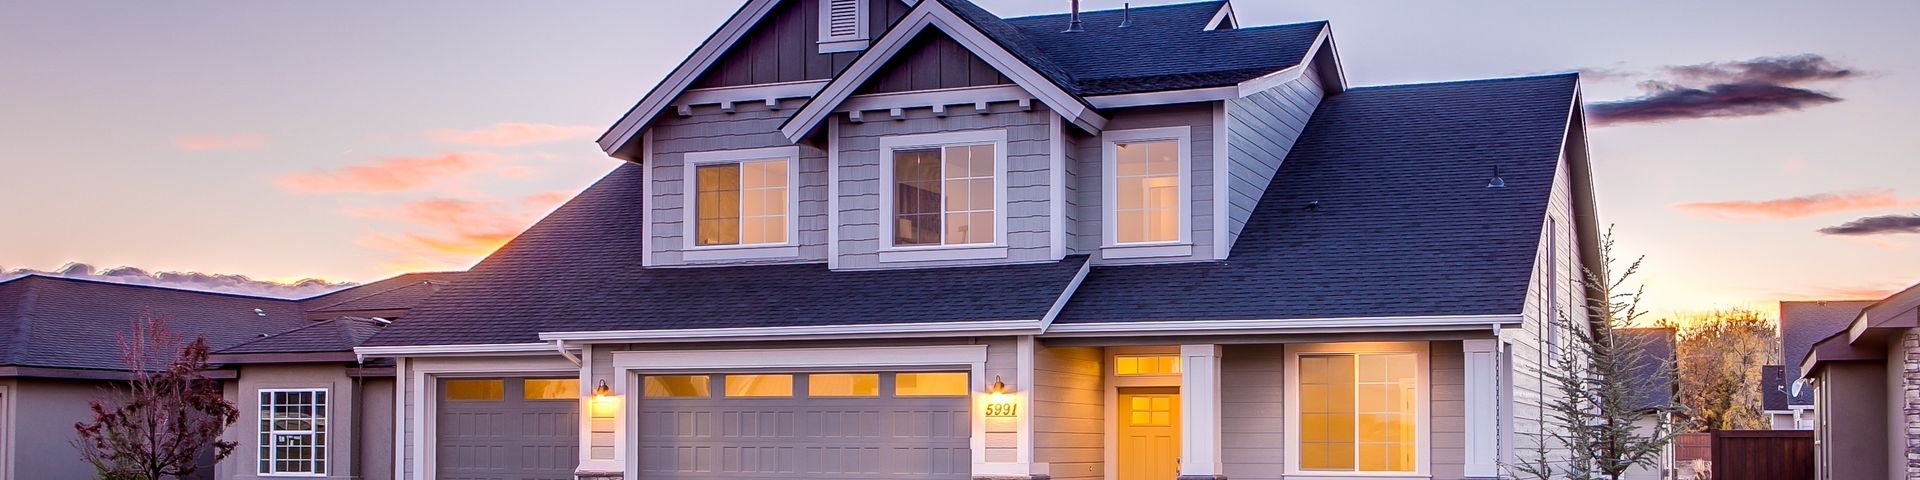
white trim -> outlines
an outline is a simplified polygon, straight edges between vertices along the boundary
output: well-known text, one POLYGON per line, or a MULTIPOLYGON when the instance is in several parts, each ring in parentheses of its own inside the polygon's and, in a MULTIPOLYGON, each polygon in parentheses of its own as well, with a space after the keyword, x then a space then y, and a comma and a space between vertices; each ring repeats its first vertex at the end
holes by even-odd
POLYGON ((798 98, 810 98, 828 83, 827 79, 807 81, 787 82, 755 85, 711 88, 686 90, 675 99, 674 106, 689 108, 704 105, 716 105, 729 103, 770 102, 777 106, 779 100, 798 98))
POLYGON ((391 459, 394 479, 408 478, 405 474, 410 463, 417 464, 419 462, 408 462, 407 438, 414 433, 408 430, 409 426, 414 424, 409 419, 408 397, 413 386, 408 380, 410 376, 411 359, 399 356, 395 361, 393 425, 394 438, 391 459))
POLYGON ((16 428, 11 427, 15 425, 14 404, 16 403, 13 399, 10 385, 0 384, 0 425, 6 428, 0 428, 0 480, 10 480, 14 478, 13 471, 15 463, 12 461, 13 439, 16 428))
POLYGON ((1103 246, 1101 252, 1101 258, 1106 259, 1160 258, 1165 257, 1184 257, 1193 255, 1193 245, 1185 243, 1150 243, 1146 244, 1138 244, 1103 246))
POLYGON ((1223 2, 1222 8, 1212 17, 1204 29, 1209 31, 1218 30, 1224 27, 1229 29, 1238 28, 1238 23, 1230 1, 1228 2, 1223 2))
POLYGON ((1433 327, 1437 330, 1485 329, 1491 326, 1511 326, 1522 324, 1522 315, 1507 315, 1368 317, 1231 320, 1154 321, 1059 324, 1050 326, 1047 332, 1048 336, 1069 336, 1075 334, 1087 334, 1098 337, 1103 334, 1130 335, 1144 333, 1186 332, 1253 333, 1262 332, 1288 333, 1325 332, 1364 332, 1413 331, 1422 327, 1433 327))
POLYGON ((828 120, 827 157, 827 215, 828 219, 827 232, 827 257, 829 270, 838 269, 840 261, 840 213, 839 208, 840 142, 839 138, 840 122, 837 117, 828 120))
POLYGON ((935 27, 1029 92, 1033 93, 1053 110, 1089 132, 1098 133, 1108 121, 1079 99, 1034 70, 938 2, 921 2, 831 83, 781 126, 781 133, 791 141, 798 142, 885 65, 886 61, 903 49, 912 39, 929 26, 935 27))
POLYGON ((957 105, 977 106, 984 104, 1012 102, 1024 102, 1029 105, 1034 96, 1018 85, 996 85, 998 86, 966 87, 915 91, 911 92, 859 95, 850 97, 833 111, 837 113, 860 112, 920 108, 936 108, 957 105))
POLYGON ((1181 387, 1183 374, 1162 374, 1117 376, 1113 367, 1118 356, 1138 355, 1177 356, 1180 352, 1178 346, 1129 346, 1104 348, 1100 358, 1101 363, 1103 399, 1101 405, 1103 427, 1103 479, 1118 479, 1118 453, 1120 449, 1118 438, 1120 414, 1119 390, 1124 388, 1181 387))
POLYGON ((818 42, 819 54, 826 54, 861 51, 867 49, 870 45, 871 41, 864 39, 857 39, 857 40, 829 41, 818 42))
POLYGON ((1205 88, 1097 96, 1086 98, 1087 102, 1098 108, 1103 109, 1199 102, 1224 100, 1234 98, 1238 95, 1239 88, 1235 86, 1205 88))
MULTIPOLYGON (((800 154, 798 146, 777 147, 688 153, 683 155, 682 168, 682 189, 683 260, 692 261, 785 258, 798 257, 799 217, 799 162, 800 154), (785 161, 787 177, 786 192, 787 201, 786 215, 787 237, 785 242, 754 244, 711 245, 707 246, 698 245, 698 189, 697 168, 703 165, 722 163, 746 164, 750 161, 785 161)), ((741 227, 745 226, 743 209, 741 227)))
POLYGON ((820 0, 817 6, 817 19, 819 54, 823 54, 855 51, 866 48, 869 37, 869 9, 866 0, 820 0), (832 35, 833 23, 832 9, 835 3, 840 1, 845 1, 851 5, 854 10, 854 32, 844 35, 832 35))
POLYGON ((652 194, 652 184, 655 179, 655 175, 652 171, 658 164, 655 160, 654 133, 652 129, 648 129, 642 133, 642 154, 641 171, 642 195, 641 206, 642 210, 641 241, 641 263, 642 267, 654 266, 653 251, 652 224, 657 220, 654 215, 655 206, 652 194))
POLYGON ((692 248, 682 252, 682 260, 688 262, 700 262, 742 260, 787 259, 799 257, 799 246, 774 244, 772 245, 720 246, 709 246, 692 248))
POLYGON ((1218 345, 1206 344, 1180 345, 1181 377, 1181 453, 1180 476, 1215 476, 1224 474, 1222 431, 1222 388, 1221 362, 1222 350, 1218 345))
POLYGON ((880 188, 880 247, 881 261, 887 261, 888 253, 895 253, 896 261, 915 261, 938 260, 939 253, 929 257, 902 254, 903 252, 945 250, 961 258, 973 259, 988 258, 1005 258, 1007 242, 1007 210, 1008 132, 1004 129, 986 129, 883 137, 879 140, 880 188), (944 220, 945 202, 942 201, 942 245, 910 246, 895 245, 894 152, 900 150, 922 148, 941 148, 943 161, 941 182, 945 182, 944 147, 991 144, 994 148, 995 229, 993 242, 981 244, 945 244, 944 220), (978 247, 998 247, 998 252, 975 252, 978 247))
POLYGON ((1227 259, 1235 239, 1230 233, 1231 227, 1230 210, 1229 206, 1232 202, 1230 169, 1232 165, 1229 158, 1229 119, 1227 114, 1226 101, 1213 104, 1212 147, 1213 166, 1212 177, 1213 187, 1212 204, 1212 232, 1213 236, 1212 255, 1215 260, 1227 259))
POLYGON ((1470 478, 1494 478, 1498 476, 1502 457, 1498 440, 1500 436, 1499 420, 1500 414, 1499 347, 1497 339, 1470 339, 1463 341, 1464 437, 1464 474, 1470 478))
POLYGON ((520 354, 529 355, 551 355, 559 357, 555 352, 553 344, 544 341, 532 343, 494 344, 436 345, 384 346, 358 346, 354 350, 357 355, 376 357, 425 356, 499 355, 503 354, 512 355, 520 354))
POLYGON ((1037 343, 1034 336, 1019 336, 1015 340, 1015 361, 1016 377, 1015 395, 1020 403, 1017 413, 1018 428, 1015 464, 1032 466, 1034 461, 1035 433, 1033 425, 1034 395, 1037 375, 1035 362, 1037 343))
POLYGON ((757 24, 781 2, 777 0, 750 0, 706 41, 702 44, 613 126, 596 141, 603 151, 612 154, 639 132, 644 124, 667 107, 669 101, 684 91, 738 41, 744 38, 753 25, 757 24))
MULTIPOLYGON (((304 433, 316 442, 306 446, 310 457, 318 448, 324 452, 325 459, 315 460, 324 472, 259 472, 259 464, 264 461, 269 464, 271 470, 278 470, 278 458, 260 458, 260 448, 266 445, 259 444, 258 438, 263 435, 277 438, 278 431, 270 425, 276 423, 267 418, 256 418, 257 422, 252 432, 256 443, 251 453, 253 462, 247 465, 253 474, 260 477, 324 477, 335 475, 333 459, 338 458, 338 452, 333 451, 338 442, 330 442, 335 431, 329 423, 333 418, 333 412, 339 410, 333 406, 334 396, 328 387, 296 387, 292 388, 259 388, 252 391, 253 405, 257 411, 266 405, 259 397, 276 393, 323 393, 327 398, 325 402, 307 402, 306 405, 316 405, 327 409, 327 414, 309 417, 309 429, 304 433), (325 428, 313 428, 315 417, 325 428), (269 424, 263 431, 259 424, 269 424)), ((276 445, 268 448, 270 456, 278 454, 276 445)))
POLYGON ((1415 406, 1416 431, 1414 448, 1416 455, 1414 472, 1370 472, 1304 471, 1300 469, 1300 428, 1285 428, 1285 448, 1283 457, 1297 460, 1286 463, 1284 475, 1289 479, 1304 478, 1413 478, 1426 477, 1431 474, 1432 449, 1434 445, 1430 433, 1432 425, 1430 351, 1429 342, 1355 342, 1351 343, 1315 343, 1291 345, 1284 349, 1283 389, 1285 393, 1283 422, 1287 425, 1299 425, 1299 386, 1298 359, 1302 353, 1366 354, 1373 353, 1409 353, 1415 355, 1417 380, 1415 406))
POLYGON ((969 260, 1003 259, 1009 257, 1009 248, 1004 246, 990 245, 959 245, 951 246, 893 247, 878 251, 877 261, 883 263, 900 263, 969 260))
POLYGON ((1038 334, 1042 324, 1037 320, 994 320, 990 321, 965 321, 922 323, 812 326, 687 329, 664 329, 648 330, 544 332, 539 335, 544 340, 565 340, 571 343, 623 343, 708 341, 713 339, 752 340, 805 338, 872 338, 1003 335, 1038 334))
POLYGON ((1322 48, 1330 48, 1331 36, 1331 25, 1326 25, 1316 34, 1316 38, 1302 57, 1301 61, 1297 64, 1278 71, 1238 83, 1238 97, 1244 98, 1297 80, 1306 72, 1322 48))
POLYGON ((1049 200, 1050 258, 1057 261, 1065 258, 1068 250, 1067 235, 1066 207, 1067 203, 1065 142, 1068 136, 1065 131, 1062 118, 1058 115, 1049 115, 1049 200))
POLYGON ((1088 260, 1083 262, 1073 278, 1042 319, 1040 323, 1040 332, 1045 332, 1064 308, 1090 271, 1092 262, 1088 260))
POLYGON ((718 350, 632 350, 610 352, 615 370, 651 372, 719 372, 727 370, 778 368, 811 369, 838 368, 886 368, 983 364, 988 360, 987 345, 945 345, 939 346, 865 347, 793 348, 718 350))
MULTIPOLYGON (((408 426, 407 430, 396 435, 411 435, 411 455, 415 476, 401 476, 395 478, 436 478, 436 422, 427 420, 437 415, 437 388, 435 380, 441 376, 468 377, 484 377, 545 376, 564 377, 577 374, 578 368, 555 355, 544 359, 510 358, 466 359, 400 359, 404 364, 413 362, 411 372, 396 372, 408 374, 406 380, 396 379, 396 400, 403 408, 409 396, 413 401, 412 408, 397 409, 396 420, 408 426), (401 391, 402 384, 410 388, 401 391)), ((404 463, 405 456, 397 456, 395 460, 396 468, 404 463)), ((396 449, 410 442, 396 441, 396 449)))
POLYGON ((1102 214, 1103 228, 1102 257, 1106 258, 1105 249, 1109 247, 1128 247, 1150 245, 1190 245, 1192 241, 1192 179, 1193 173, 1191 160, 1192 128, 1188 126, 1178 126, 1125 130, 1109 130, 1102 135, 1102 169, 1103 193, 1102 214), (1167 241, 1121 243, 1117 241, 1116 216, 1117 146, 1122 143, 1142 143, 1174 140, 1178 153, 1179 197, 1178 202, 1179 214, 1178 238, 1167 241))

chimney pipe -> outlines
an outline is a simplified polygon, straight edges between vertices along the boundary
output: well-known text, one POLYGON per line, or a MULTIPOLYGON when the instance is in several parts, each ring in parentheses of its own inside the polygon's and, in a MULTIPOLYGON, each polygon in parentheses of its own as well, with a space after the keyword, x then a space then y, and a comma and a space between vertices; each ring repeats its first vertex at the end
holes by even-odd
POLYGON ((1072 10, 1070 23, 1064 33, 1072 33, 1084 31, 1080 15, 1079 0, 1071 0, 1071 6, 1072 10))
POLYGON ((1131 26, 1130 7, 1130 2, 1128 3, 1123 3, 1123 19, 1118 28, 1126 28, 1131 26))

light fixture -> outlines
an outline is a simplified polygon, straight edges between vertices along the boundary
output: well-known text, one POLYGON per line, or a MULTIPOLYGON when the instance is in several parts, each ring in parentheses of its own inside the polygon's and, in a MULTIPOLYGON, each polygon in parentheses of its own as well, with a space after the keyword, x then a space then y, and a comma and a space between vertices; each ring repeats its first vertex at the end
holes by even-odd
POLYGON ((594 387, 593 394, 596 397, 604 398, 612 395, 612 390, 605 380, 600 380, 597 386, 594 387))
POLYGON ((990 393, 994 395, 1004 395, 1007 390, 1006 384, 1002 380, 1000 376, 996 375, 994 382, 990 389, 990 393))
POLYGON ((1506 184, 1500 173, 1500 169, 1497 164, 1494 168, 1494 174, 1487 187, 1490 188, 1504 188, 1506 184))

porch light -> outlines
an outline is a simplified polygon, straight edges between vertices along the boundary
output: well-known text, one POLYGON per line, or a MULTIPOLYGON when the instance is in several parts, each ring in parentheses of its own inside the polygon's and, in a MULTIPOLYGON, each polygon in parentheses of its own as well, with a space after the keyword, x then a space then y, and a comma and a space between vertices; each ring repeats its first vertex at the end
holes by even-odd
POLYGON ((598 385, 593 388, 593 395, 597 398, 605 398, 611 396, 613 392, 607 383, 604 379, 599 381, 598 385))
POLYGON ((996 375, 994 382, 990 389, 990 393, 995 396, 1001 396, 1008 392, 1006 385, 1002 380, 1000 376, 996 375))

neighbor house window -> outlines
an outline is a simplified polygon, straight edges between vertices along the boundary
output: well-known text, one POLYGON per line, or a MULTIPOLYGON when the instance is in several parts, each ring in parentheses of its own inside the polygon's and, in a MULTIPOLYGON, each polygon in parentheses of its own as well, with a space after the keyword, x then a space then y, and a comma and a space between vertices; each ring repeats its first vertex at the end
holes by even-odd
POLYGON ((1424 348, 1397 348, 1390 346, 1351 352, 1309 350, 1295 354, 1295 424, 1299 426, 1293 438, 1300 472, 1386 472, 1409 473, 1421 470, 1419 449, 1424 410, 1424 377, 1421 372, 1424 348))
POLYGON ((702 152, 686 155, 691 201, 692 246, 704 247, 788 245, 792 238, 793 185, 795 181, 794 161, 797 151, 793 147, 740 151, 702 152))
POLYGON ((1004 131, 930 135, 925 137, 937 143, 943 137, 952 142, 942 145, 891 148, 891 226, 892 245, 906 247, 954 245, 990 245, 999 242, 1000 176, 1004 131))
POLYGON ((1174 243, 1185 241, 1190 185, 1188 175, 1189 127, 1171 127, 1107 132, 1106 198, 1108 205, 1105 218, 1109 223, 1110 245, 1174 243))
POLYGON ((328 440, 327 429, 327 389, 299 389, 295 390, 263 390, 259 391, 260 420, 259 425, 258 474, 300 474, 323 475, 327 473, 326 465, 328 440))

